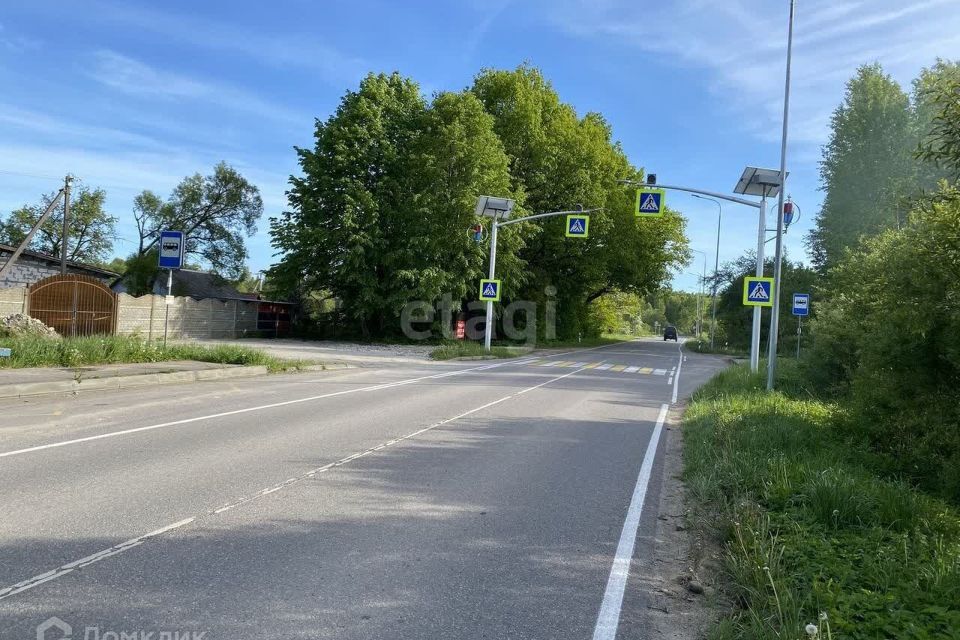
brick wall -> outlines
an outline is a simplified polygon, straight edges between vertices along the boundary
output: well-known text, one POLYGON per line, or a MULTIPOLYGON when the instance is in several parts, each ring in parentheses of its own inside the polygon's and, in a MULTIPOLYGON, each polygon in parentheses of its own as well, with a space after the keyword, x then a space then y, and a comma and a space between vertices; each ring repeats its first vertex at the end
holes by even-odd
POLYGON ((27 289, 24 287, 13 287, 9 288, 0 288, 0 317, 4 317, 18 313, 23 313, 25 308, 25 299, 27 289))
MULTIPOLYGON (((28 286, 44 278, 60 274, 59 264, 22 254, 9 272, 5 274, 0 282, 0 288, 21 287, 28 286)), ((93 272, 68 266, 68 273, 91 276, 102 280, 108 284, 112 282, 110 278, 100 276, 97 272, 93 272)), ((4 265, 13 253, 0 249, 0 266, 4 265)))
MULTIPOLYGON (((204 299, 200 300, 177 296, 169 307, 167 334, 169 338, 232 338, 254 335, 257 329, 257 301, 204 299)), ((164 296, 150 295, 135 297, 122 293, 118 295, 117 333, 123 335, 138 334, 147 339, 156 339, 163 337, 166 307, 164 296)))

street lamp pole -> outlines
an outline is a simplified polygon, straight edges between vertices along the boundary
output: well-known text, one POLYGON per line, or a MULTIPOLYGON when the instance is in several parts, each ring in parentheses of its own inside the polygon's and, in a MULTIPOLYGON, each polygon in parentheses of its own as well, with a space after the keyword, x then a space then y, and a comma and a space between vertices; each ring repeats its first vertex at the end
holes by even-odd
POLYGON ((779 316, 779 305, 781 288, 783 239, 784 221, 784 188, 786 176, 786 163, 791 72, 792 43, 795 7, 795 0, 791 0, 790 4, 785 79, 784 102, 782 129, 780 171, 780 191, 778 196, 776 254, 774 272, 773 297, 773 305, 770 326, 767 387, 768 392, 773 390, 776 368, 779 316))
POLYGON ((719 253, 721 232, 722 212, 722 206, 721 202, 713 198, 706 197, 698 194, 691 194, 692 197, 713 202, 718 206, 718 220, 716 241, 715 262, 715 266, 713 274, 712 299, 712 311, 710 335, 710 348, 713 349, 715 344, 716 321, 717 301, 717 283, 719 260, 719 253))
POLYGON ((703 255, 703 270, 700 276, 700 286, 698 294, 697 313, 697 333, 699 338, 702 333, 703 317, 701 300, 705 281, 707 253, 700 250, 692 250, 692 251, 703 255))
MULTIPOLYGON (((567 210, 543 213, 500 221, 501 216, 507 217, 513 209, 514 204, 512 200, 492 198, 482 195, 478 201, 476 213, 480 215, 484 215, 492 218, 490 237, 490 246, 488 279, 495 279, 498 228, 505 226, 535 219, 574 214, 584 214, 602 210, 602 208, 567 210)), ((486 304, 486 310, 484 344, 485 351, 491 351, 493 327, 493 301, 488 300, 486 304)))

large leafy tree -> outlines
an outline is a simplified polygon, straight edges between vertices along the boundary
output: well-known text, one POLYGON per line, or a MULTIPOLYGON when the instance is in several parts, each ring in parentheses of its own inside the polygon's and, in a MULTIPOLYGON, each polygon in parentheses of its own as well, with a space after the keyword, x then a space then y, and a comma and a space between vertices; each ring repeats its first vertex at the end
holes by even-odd
MULTIPOLYGON (((314 149, 297 148, 303 175, 290 177, 290 210, 271 221, 271 236, 284 257, 271 271, 276 281, 301 292, 325 290, 338 301, 345 316, 365 337, 386 335, 400 330, 397 320, 405 303, 418 299, 431 303, 447 291, 462 299, 476 282, 483 265, 483 251, 469 240, 468 227, 472 225, 475 199, 482 192, 511 195, 507 159, 488 116, 477 99, 469 94, 440 94, 428 105, 415 82, 395 74, 367 75, 356 91, 347 92, 335 114, 325 121, 317 121, 314 149)), ((517 275, 521 267, 513 255, 517 235, 513 231, 502 235, 502 267, 517 275)))
POLYGON ((960 63, 939 60, 930 68, 924 69, 914 83, 914 98, 920 135, 919 158, 927 162, 922 186, 931 189, 937 180, 946 177, 955 181, 960 179, 960 63))
POLYGON ((672 213, 660 219, 636 220, 633 214, 633 193, 618 183, 618 179, 642 177, 630 164, 603 117, 592 112, 580 118, 570 105, 562 103, 554 89, 535 68, 522 66, 512 71, 486 70, 477 75, 471 91, 478 96, 495 121, 495 129, 508 153, 514 192, 524 193, 526 209, 535 213, 569 209, 578 204, 603 210, 592 214, 589 240, 565 238, 562 219, 549 219, 537 222, 524 231, 526 245, 520 254, 528 265, 528 280, 522 292, 525 298, 540 301, 549 286, 557 289, 559 335, 564 338, 597 331, 598 327, 590 323, 589 303, 614 290, 643 295, 661 286, 669 278, 669 267, 687 258, 682 218, 672 213))
POLYGON ((145 191, 136 197, 134 203, 134 216, 139 236, 138 249, 134 255, 138 264, 150 261, 138 259, 155 252, 160 230, 168 229, 184 231, 187 238, 186 253, 201 261, 213 271, 228 278, 237 279, 242 276, 247 254, 245 239, 256 232, 256 224, 263 211, 263 205, 258 188, 249 182, 236 170, 225 163, 219 163, 207 177, 200 174, 186 177, 166 200, 153 192, 145 191))
MULTIPOLYGON (((92 189, 83 185, 77 185, 72 189, 70 207, 70 219, 67 247, 69 260, 98 264, 106 260, 112 250, 117 219, 104 210, 106 195, 102 189, 92 189)), ((52 193, 44 196, 38 204, 26 205, 12 212, 4 219, 0 219, 0 240, 11 245, 19 245, 39 219, 56 195, 52 193)), ((64 206, 62 200, 36 232, 29 247, 33 250, 56 256, 61 254, 64 206)))
POLYGON ((856 246, 862 237, 873 235, 887 228, 895 228, 904 222, 909 205, 907 199, 915 187, 913 151, 916 145, 916 135, 909 97, 891 77, 885 74, 879 64, 861 66, 854 77, 848 82, 844 101, 833 113, 830 139, 825 147, 820 169, 822 188, 826 193, 821 211, 817 214, 816 225, 807 240, 815 265, 824 272, 841 258, 846 248, 856 246))

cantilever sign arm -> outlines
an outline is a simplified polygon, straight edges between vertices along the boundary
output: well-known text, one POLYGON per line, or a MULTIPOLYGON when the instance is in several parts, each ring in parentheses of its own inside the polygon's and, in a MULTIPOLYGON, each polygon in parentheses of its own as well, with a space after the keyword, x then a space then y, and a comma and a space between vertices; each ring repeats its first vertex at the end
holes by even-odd
POLYGON ((529 220, 554 216, 565 215, 585 214, 601 210, 603 208, 596 208, 592 209, 567 211, 561 211, 537 214, 521 218, 517 218, 502 222, 496 222, 497 227, 501 227, 529 220))
POLYGON ((646 187, 681 191, 713 197, 755 208, 760 208, 760 203, 714 192, 695 188, 681 186, 660 184, 650 185, 640 181, 622 180, 619 182, 642 188, 646 187))

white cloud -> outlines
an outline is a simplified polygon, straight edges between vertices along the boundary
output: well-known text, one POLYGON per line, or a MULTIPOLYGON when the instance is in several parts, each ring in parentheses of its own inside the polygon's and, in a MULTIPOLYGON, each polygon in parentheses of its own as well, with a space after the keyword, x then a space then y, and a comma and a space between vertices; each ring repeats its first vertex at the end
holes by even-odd
POLYGON ((295 66, 319 71, 322 76, 336 86, 353 83, 365 73, 369 65, 361 58, 347 54, 316 36, 310 37, 284 32, 271 34, 262 29, 247 29, 224 20, 202 21, 190 16, 140 7, 127 6, 101 2, 96 4, 98 22, 118 24, 164 36, 169 41, 185 43, 193 47, 242 55, 266 65, 277 67, 295 66))
POLYGON ((178 101, 200 101, 216 105, 222 109, 245 112, 274 121, 291 125, 299 125, 310 120, 310 116, 266 100, 253 93, 228 85, 212 81, 203 80, 153 67, 141 61, 111 50, 100 50, 93 54, 91 67, 87 72, 90 77, 103 85, 126 94, 151 98, 178 101))
MULTIPOLYGON (((708 70, 711 90, 747 123, 746 131, 767 142, 779 137, 785 60, 787 1, 774 3, 769 0, 698 0, 678 6, 672 3, 636 3, 625 0, 579 1, 560 6, 552 13, 560 28, 585 39, 617 39, 625 46, 660 54, 677 65, 708 70)), ((830 114, 843 97, 843 86, 859 65, 879 61, 905 88, 921 67, 931 65, 936 57, 959 57, 960 12, 949 9, 957 0, 928 0, 906 4, 889 0, 855 1, 813 0, 798 3, 795 31, 790 137, 794 143, 821 145, 826 139, 830 114)))

